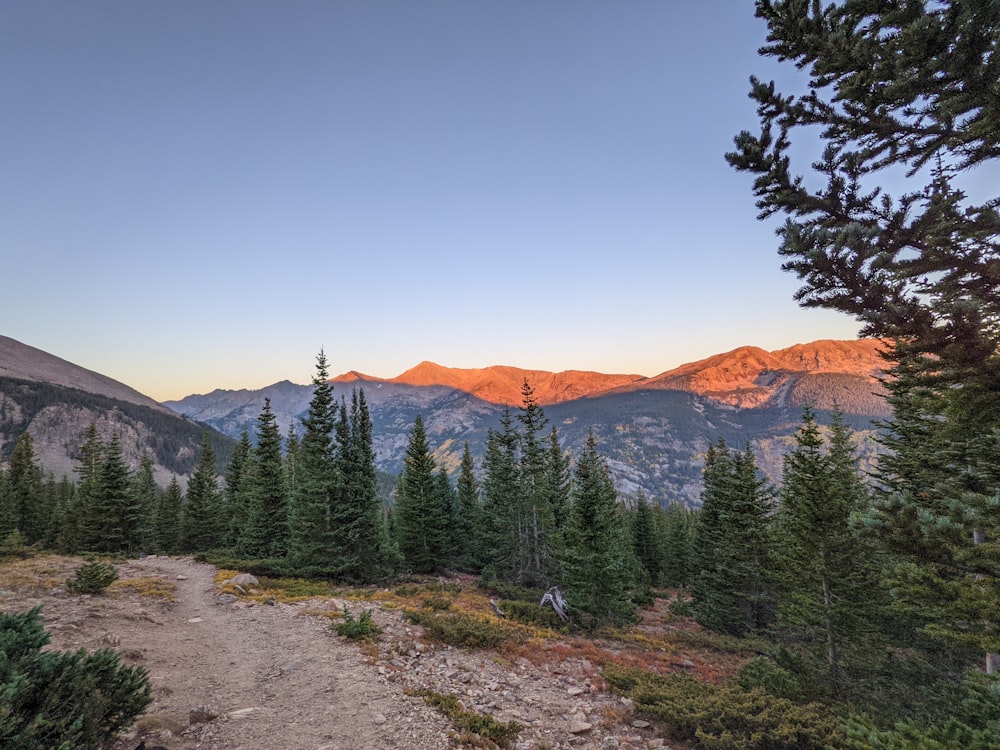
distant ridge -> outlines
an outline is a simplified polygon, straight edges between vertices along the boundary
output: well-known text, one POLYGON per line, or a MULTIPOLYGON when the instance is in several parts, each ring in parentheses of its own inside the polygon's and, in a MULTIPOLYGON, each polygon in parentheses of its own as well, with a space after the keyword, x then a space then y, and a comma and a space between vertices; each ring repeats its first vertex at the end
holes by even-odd
POLYGON ((158 402, 121 382, 82 367, 6 336, 0 336, 0 376, 61 386, 98 394, 168 413, 173 413, 158 402))
POLYGON ((352 372, 334 378, 335 383, 359 380, 425 387, 430 386, 443 386, 461 391, 493 404, 516 405, 522 402, 521 390, 526 379, 540 404, 547 405, 568 401, 608 391, 625 384, 643 380, 643 376, 632 374, 610 374, 573 370, 554 372, 539 370, 528 370, 510 366, 495 366, 466 369, 445 367, 433 362, 425 361, 394 378, 381 379, 352 372))

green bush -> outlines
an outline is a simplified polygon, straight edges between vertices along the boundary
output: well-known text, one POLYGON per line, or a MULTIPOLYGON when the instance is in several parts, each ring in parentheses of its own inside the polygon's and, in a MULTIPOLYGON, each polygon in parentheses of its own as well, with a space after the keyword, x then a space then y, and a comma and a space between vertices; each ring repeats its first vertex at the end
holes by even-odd
POLYGON ((65 652, 41 651, 50 639, 40 622, 39 607, 25 614, 0 614, 0 747, 22 750, 94 750, 109 743, 117 733, 128 728, 151 702, 150 684, 145 669, 121 664, 117 653, 111 650, 65 652))
POLYGON ((95 560, 90 560, 82 565, 75 573, 74 577, 66 581, 67 590, 75 594, 99 594, 118 578, 117 571, 113 564, 95 560))
POLYGON ((495 648, 506 642, 520 640, 520 634, 491 620, 481 619, 454 612, 433 612, 408 610, 405 615, 413 622, 423 627, 426 633, 437 640, 457 647, 472 648, 495 648))
POLYGON ((507 617, 518 622, 555 629, 565 629, 567 626, 550 606, 540 607, 537 602, 528 602, 517 600, 501 600, 498 605, 507 617))
POLYGON ((760 688, 775 696, 795 701, 802 698, 803 692, 798 680, 793 674, 766 657, 753 657, 745 663, 736 679, 736 684, 744 690, 749 691, 755 688, 760 688))
POLYGON ((491 716, 468 711, 463 708, 457 696, 444 694, 421 688, 413 690, 410 694, 422 696, 427 704, 435 708, 450 720, 457 731, 461 733, 470 733, 497 745, 501 748, 509 748, 523 727, 516 722, 501 722, 491 716))
POLYGON ((497 598, 527 602, 532 602, 536 604, 540 601, 545 592, 545 589, 535 589, 522 587, 518 585, 496 580, 487 580, 481 578, 477 583, 477 587, 487 592, 491 593, 497 598))
POLYGON ((631 698, 639 711, 664 722, 675 739, 686 741, 699 750, 821 750, 829 746, 837 746, 840 739, 835 716, 820 704, 799 704, 770 694, 759 688, 747 691, 736 685, 718 687, 702 683, 687 675, 658 675, 641 670, 615 667, 607 669, 604 676, 611 686, 631 698))
POLYGON ((346 606, 343 611, 343 621, 335 623, 332 627, 338 635, 354 640, 372 639, 383 631, 374 623, 370 610, 365 610, 357 620, 353 616, 346 606))

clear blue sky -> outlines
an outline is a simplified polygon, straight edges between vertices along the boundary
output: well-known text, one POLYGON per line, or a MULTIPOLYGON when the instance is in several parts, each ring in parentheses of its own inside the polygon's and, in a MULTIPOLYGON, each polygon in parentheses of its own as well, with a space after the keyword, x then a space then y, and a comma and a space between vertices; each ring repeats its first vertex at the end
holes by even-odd
POLYGON ((307 383, 323 346, 334 374, 350 369, 389 378, 425 359, 456 368, 504 364, 546 370, 583 369, 649 375, 744 344, 773 349, 822 338, 854 338, 859 326, 845 315, 798 308, 791 298, 798 280, 780 271, 772 225, 756 222, 749 176, 734 173, 722 159, 739 129, 757 127, 747 77, 775 77, 775 64, 756 56, 765 32, 746 0, 699 3, 661 0, 433 0, 285 2, 174 0, 157 2, 50 1, 0 3, 0 333, 110 376, 162 400, 223 388, 258 388, 283 379, 307 383))

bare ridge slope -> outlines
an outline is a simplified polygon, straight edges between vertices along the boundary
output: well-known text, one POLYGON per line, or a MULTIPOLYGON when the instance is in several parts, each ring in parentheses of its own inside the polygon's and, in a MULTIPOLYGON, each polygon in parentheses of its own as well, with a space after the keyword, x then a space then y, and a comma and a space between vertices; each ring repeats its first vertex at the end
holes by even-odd
POLYGON ((0 376, 35 382, 41 382, 75 389, 154 409, 166 413, 173 413, 151 398, 116 380, 84 368, 8 337, 0 335, 0 376))
POLYGON ((539 403, 546 405, 559 403, 606 392, 627 384, 644 380, 643 376, 634 374, 606 374, 587 371, 569 370, 556 373, 542 370, 530 370, 507 366, 494 366, 468 369, 444 367, 435 363, 425 361, 387 382, 418 386, 440 385, 462 391, 494 404, 518 405, 522 402, 521 390, 525 380, 530 384, 539 403))

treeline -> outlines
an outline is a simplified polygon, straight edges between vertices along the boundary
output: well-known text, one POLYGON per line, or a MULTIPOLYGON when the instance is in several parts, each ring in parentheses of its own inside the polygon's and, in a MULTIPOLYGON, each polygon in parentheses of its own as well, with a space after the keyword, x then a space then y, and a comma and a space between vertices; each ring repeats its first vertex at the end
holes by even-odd
MULTIPOLYGON (((724 635, 755 639, 758 655, 743 667, 733 699, 744 700, 747 691, 762 691, 774 709, 781 703, 829 706, 841 718, 840 730, 825 739, 838 748, 997 748, 1000 741, 1000 683, 975 668, 985 659, 991 668, 997 637, 996 583, 957 557, 945 562, 964 541, 939 523, 939 531, 952 534, 952 548, 942 545, 928 557, 928 534, 911 535, 919 521, 899 500, 900 475, 894 474, 897 458, 887 457, 874 488, 857 469, 852 434, 836 411, 829 426, 818 425, 814 412, 806 408, 793 450, 786 455, 781 485, 777 489, 762 478, 749 449, 735 450, 720 439, 706 455, 701 513, 695 526, 689 605, 698 623, 724 635)), ((908 432, 897 420, 894 441, 908 432)))
MULTIPOLYGON (((578 624, 593 629, 606 622, 631 622, 651 583, 686 580, 691 561, 670 563, 662 539, 671 537, 671 518, 690 531, 689 512, 665 513, 642 500, 629 512, 620 502, 592 435, 573 466, 527 382, 516 415, 509 408, 489 435, 479 468, 467 445, 455 482, 436 464, 421 417, 415 420, 392 504, 383 503, 372 442, 372 424, 363 389, 353 390, 349 398, 335 399, 324 354, 318 356, 311 401, 298 438, 295 428, 282 436, 268 400, 257 419, 253 436, 245 429, 220 479, 212 442, 206 433, 186 490, 175 475, 165 492, 157 487, 148 455, 134 473, 126 466, 117 437, 103 443, 92 425, 80 450, 77 482, 45 480, 34 458, 31 435, 24 432, 16 446, 7 471, 0 473, 0 539, 69 552, 142 553, 207 553, 278 573, 365 583, 408 572, 430 574, 452 569, 482 574, 487 580, 540 590, 560 585, 578 624)), ((691 550, 689 540, 675 549, 691 550)))
MULTIPOLYGON (((204 428, 184 418, 152 408, 64 386, 4 377, 0 377, 0 432, 11 437, 10 444, 15 445, 37 414, 54 405, 81 411, 114 412, 124 421, 148 436, 149 449, 155 462, 180 475, 190 475, 196 462, 195 449, 204 437, 204 428)), ((210 433, 213 449, 220 462, 229 461, 232 440, 219 434, 210 433)), ((12 452, 0 458, 11 459, 12 452)), ((6 445, 5 454, 11 449, 6 445)))

